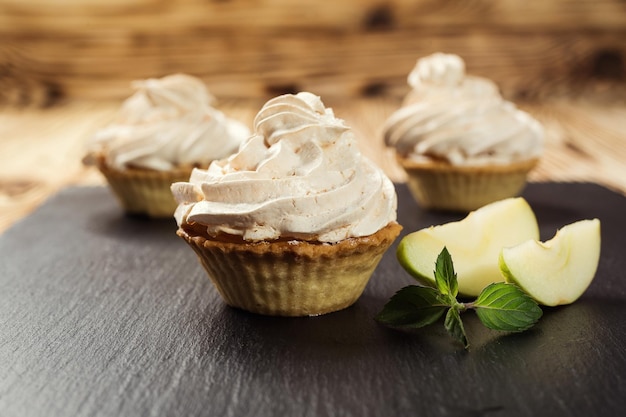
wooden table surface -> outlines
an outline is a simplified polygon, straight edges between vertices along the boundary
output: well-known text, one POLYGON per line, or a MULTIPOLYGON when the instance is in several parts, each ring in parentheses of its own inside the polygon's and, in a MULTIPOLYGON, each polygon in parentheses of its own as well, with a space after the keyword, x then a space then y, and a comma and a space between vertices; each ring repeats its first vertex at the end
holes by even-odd
MULTIPOLYGON (((46 109, 16 108, 0 108, 0 233, 26 216, 50 196, 68 185, 101 185, 106 183, 96 169, 83 166, 81 162, 87 138, 111 119, 120 105, 119 101, 71 101, 46 109)), ((594 182, 626 195, 626 101, 613 97, 606 101, 596 94, 595 99, 583 98, 547 98, 539 102, 516 104, 541 120, 547 132, 544 154, 540 164, 530 175, 530 181, 583 182, 594 182)), ((394 181, 403 182, 404 175, 395 162, 392 152, 384 147, 381 137, 381 127, 384 121, 401 103, 397 98, 363 98, 351 100, 339 100, 321 97, 326 105, 333 108, 336 115, 353 127, 359 140, 363 153, 380 165, 394 181)), ((229 115, 249 124, 265 100, 233 100, 219 102, 219 108, 229 115)))

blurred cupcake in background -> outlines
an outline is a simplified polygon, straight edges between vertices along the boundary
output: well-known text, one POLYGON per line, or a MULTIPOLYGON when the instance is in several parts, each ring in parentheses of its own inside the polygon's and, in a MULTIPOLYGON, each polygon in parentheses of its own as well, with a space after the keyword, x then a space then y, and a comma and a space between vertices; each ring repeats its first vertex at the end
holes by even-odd
POLYGON ((127 213, 145 215, 156 218, 172 216, 177 206, 170 189, 172 182, 187 181, 194 167, 207 167, 212 160, 224 158, 236 151, 241 143, 249 136, 249 129, 243 124, 227 117, 212 106, 215 100, 200 79, 185 74, 174 74, 162 78, 137 81, 132 83, 135 93, 125 100, 113 122, 97 132, 88 144, 88 151, 83 163, 97 166, 106 178, 112 190, 127 213))
POLYGON ((494 201, 518 195, 525 186, 527 175, 538 163, 543 147, 543 128, 533 117, 502 98, 496 85, 488 79, 466 75, 464 61, 456 55, 437 53, 418 60, 407 80, 412 89, 406 97, 401 108, 389 117, 383 128, 384 139, 387 146, 395 148, 398 161, 406 171, 409 189, 422 208, 467 212, 494 201))

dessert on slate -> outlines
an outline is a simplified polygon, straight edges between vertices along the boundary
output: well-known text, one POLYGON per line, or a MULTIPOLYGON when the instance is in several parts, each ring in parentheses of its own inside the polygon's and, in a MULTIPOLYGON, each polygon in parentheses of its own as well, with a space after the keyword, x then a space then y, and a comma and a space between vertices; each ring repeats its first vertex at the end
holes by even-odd
POLYGON ((212 163, 207 170, 194 169, 188 182, 172 184, 173 193, 179 203, 175 216, 179 227, 177 234, 193 248, 212 281, 227 304, 256 313, 287 316, 319 315, 348 307, 358 299, 384 253, 398 235, 401 228, 396 221, 397 200, 393 184, 383 172, 359 152, 353 131, 314 95, 304 92, 294 95, 283 95, 270 100, 261 108, 254 121, 255 131, 234 155, 212 163))
POLYGON ((427 208, 467 212, 498 200, 518 195, 525 185, 528 172, 536 165, 542 152, 543 130, 540 124, 528 114, 502 98, 496 85, 488 79, 466 75, 464 61, 456 55, 437 53, 419 60, 407 79, 412 91, 407 95, 401 108, 391 115, 384 125, 384 141, 389 146, 395 148, 398 160, 407 173, 409 188, 420 206, 427 208))
POLYGON ((225 157, 236 151, 241 142, 249 136, 249 129, 240 122, 227 118, 223 113, 211 106, 214 100, 201 80, 185 74, 176 74, 157 79, 150 79, 133 82, 135 93, 125 101, 112 123, 97 132, 89 143, 84 163, 97 165, 126 212, 154 217, 171 217, 176 207, 170 188, 171 183, 188 179, 193 167, 207 167, 212 160, 225 157))

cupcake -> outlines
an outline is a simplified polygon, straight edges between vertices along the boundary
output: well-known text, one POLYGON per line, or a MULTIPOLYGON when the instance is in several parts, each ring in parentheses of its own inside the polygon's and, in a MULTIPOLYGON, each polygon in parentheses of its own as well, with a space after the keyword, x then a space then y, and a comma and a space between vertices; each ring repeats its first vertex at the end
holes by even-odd
POLYGON ((135 93, 125 101, 112 123, 96 133, 88 145, 88 152, 83 161, 89 165, 96 165, 106 178, 112 190, 127 213, 146 215, 152 217, 172 217, 177 205, 170 191, 171 183, 188 180, 193 167, 207 167, 212 160, 224 158, 237 150, 239 146, 249 135, 249 129, 241 123, 228 118, 220 111, 212 107, 214 100, 201 80, 188 75, 176 74, 157 79, 149 79, 132 83, 135 93))
POLYGON ((495 201, 518 195, 525 186, 527 175, 538 162, 543 146, 543 130, 540 124, 527 113, 516 108, 514 104, 503 99, 494 83, 487 79, 465 75, 464 61, 456 55, 437 53, 419 60, 407 79, 412 91, 407 95, 401 108, 389 117, 382 129, 386 146, 395 148, 397 159, 406 172, 409 189, 419 204, 425 208, 468 212, 495 201))
POLYGON ((228 305, 259 314, 286 316, 305 316, 325 314, 348 307, 358 299, 384 253, 399 234, 401 227, 396 221, 397 198, 393 184, 383 172, 359 152, 353 131, 313 94, 304 92, 295 95, 283 95, 268 101, 257 114, 254 123, 255 131, 234 155, 212 163, 207 170, 194 169, 188 181, 172 184, 172 191, 179 205, 174 216, 179 226, 177 234, 191 246, 220 294, 228 305))

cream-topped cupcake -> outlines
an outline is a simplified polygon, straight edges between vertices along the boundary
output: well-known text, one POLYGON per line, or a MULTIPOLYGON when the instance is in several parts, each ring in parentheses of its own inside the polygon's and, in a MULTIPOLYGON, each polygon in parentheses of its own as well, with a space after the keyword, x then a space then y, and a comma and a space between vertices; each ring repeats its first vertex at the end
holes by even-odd
POLYGON ((254 120, 255 133, 229 158, 213 162, 207 170, 194 169, 189 181, 174 184, 171 189, 179 204, 175 216, 179 226, 178 234, 185 239, 196 252, 216 287, 229 305, 264 314, 293 316, 322 314, 347 307, 357 300, 385 251, 397 236, 401 228, 396 222, 397 201, 394 186, 382 171, 360 153, 353 132, 315 95, 305 92, 295 95, 283 95, 267 101, 254 120))
POLYGON ((249 135, 249 129, 241 123, 227 117, 213 106, 214 98, 200 79, 185 74, 175 74, 158 79, 150 79, 133 82, 135 93, 125 101, 112 123, 97 132, 88 145, 88 154, 84 162, 97 165, 105 176, 114 192, 127 212, 148 215, 154 217, 168 217, 173 214, 176 204, 171 194, 170 187, 173 182, 187 180, 193 167, 208 167, 211 161, 223 158, 233 153, 249 135))
POLYGON ((540 124, 527 113, 518 109, 514 104, 503 99, 494 83, 484 78, 467 76, 463 60, 455 55, 437 53, 419 60, 407 79, 412 90, 405 99, 402 107, 390 116, 384 127, 384 141, 389 146, 395 148, 398 159, 407 172, 409 186, 416 199, 423 207, 441 209, 469 211, 494 201, 517 195, 525 185, 527 174, 537 163, 543 149, 543 130, 540 124))

